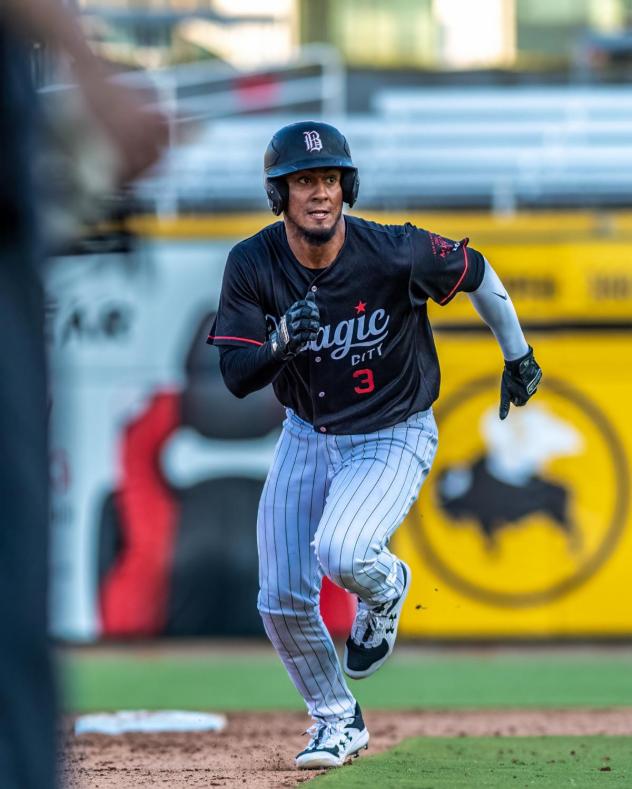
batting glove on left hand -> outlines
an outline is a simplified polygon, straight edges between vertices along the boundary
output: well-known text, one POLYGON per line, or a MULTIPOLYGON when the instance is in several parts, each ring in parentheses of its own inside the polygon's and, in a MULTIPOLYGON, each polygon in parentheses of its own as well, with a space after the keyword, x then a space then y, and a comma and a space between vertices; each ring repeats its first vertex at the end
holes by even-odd
POLYGON ((517 360, 506 361, 501 381, 501 392, 499 416, 503 421, 509 413, 510 405, 523 406, 536 391, 542 376, 542 372, 533 355, 533 350, 530 345, 527 354, 517 360))

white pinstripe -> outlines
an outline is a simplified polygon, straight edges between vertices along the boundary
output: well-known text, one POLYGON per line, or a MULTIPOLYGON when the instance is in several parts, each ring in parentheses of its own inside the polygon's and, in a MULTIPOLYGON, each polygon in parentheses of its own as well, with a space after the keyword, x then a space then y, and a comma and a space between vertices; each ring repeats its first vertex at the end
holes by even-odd
POLYGON ((437 429, 431 409, 411 416, 404 422, 367 435, 321 435, 289 410, 260 501, 257 532, 260 565, 258 606, 267 633, 314 719, 332 720, 353 715, 355 701, 346 684, 332 641, 319 614, 318 602, 323 573, 373 607, 401 595, 403 583, 396 558, 385 545, 409 511, 432 464, 437 444, 437 429))

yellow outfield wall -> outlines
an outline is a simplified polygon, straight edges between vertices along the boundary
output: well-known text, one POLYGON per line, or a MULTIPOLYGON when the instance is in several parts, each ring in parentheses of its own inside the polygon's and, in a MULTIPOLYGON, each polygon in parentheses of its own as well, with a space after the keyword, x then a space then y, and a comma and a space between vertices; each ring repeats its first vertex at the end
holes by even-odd
MULTIPOLYGON (((521 213, 509 215, 495 215, 485 212, 381 212, 360 210, 349 212, 384 224, 409 222, 452 237, 470 236, 473 240, 514 239, 522 238, 527 241, 535 235, 549 238, 566 238, 570 240, 595 236, 632 236, 632 211, 606 211, 602 212, 584 211, 521 213)), ((261 228, 277 219, 268 212, 244 213, 166 216, 134 216, 128 221, 129 227, 142 235, 185 239, 222 237, 239 239, 257 232, 261 228)))
MULTIPOLYGON (((526 409, 513 409, 505 423, 497 419, 501 358, 498 347, 462 293, 446 308, 430 306, 442 370, 442 390, 435 411, 439 427, 439 447, 434 466, 417 503, 393 539, 393 548, 411 564, 414 580, 400 629, 408 636, 449 639, 632 636, 630 467, 632 463, 632 214, 576 212, 495 218, 485 214, 366 215, 381 222, 412 222, 453 238, 467 237, 490 260, 506 284, 545 374, 539 392, 526 409)), ((205 217, 157 221, 138 217, 131 224, 141 234, 182 238, 242 238, 270 222, 270 215, 205 217)))

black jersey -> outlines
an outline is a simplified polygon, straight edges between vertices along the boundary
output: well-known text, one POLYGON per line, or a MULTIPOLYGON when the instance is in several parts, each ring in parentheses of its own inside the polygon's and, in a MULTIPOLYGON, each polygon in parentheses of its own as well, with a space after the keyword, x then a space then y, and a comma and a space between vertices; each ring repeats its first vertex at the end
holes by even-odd
POLYGON ((338 434, 367 433, 404 421, 410 414, 427 409, 438 397, 440 379, 439 366, 426 306, 428 297, 443 306, 458 292, 478 289, 484 273, 484 256, 467 246, 467 239, 455 242, 411 225, 382 225, 346 215, 346 239, 336 259, 326 269, 311 269, 301 265, 290 250, 283 222, 276 222, 235 246, 228 256, 217 315, 207 341, 216 345, 250 346, 263 344, 291 304, 313 291, 319 309, 321 326, 316 339, 284 366, 272 383, 278 400, 320 432, 338 434))

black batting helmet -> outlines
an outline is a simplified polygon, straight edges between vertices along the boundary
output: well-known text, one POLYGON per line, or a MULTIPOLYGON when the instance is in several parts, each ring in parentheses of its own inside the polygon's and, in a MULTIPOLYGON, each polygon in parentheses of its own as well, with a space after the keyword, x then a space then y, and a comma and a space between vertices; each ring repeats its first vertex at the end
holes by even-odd
POLYGON ((359 187, 359 179, 358 172, 352 161, 349 146, 344 136, 334 127, 325 123, 313 121, 303 121, 285 126, 275 133, 266 150, 264 158, 265 187, 270 207, 274 214, 278 215, 286 209, 289 192, 284 176, 303 170, 327 167, 342 169, 341 184, 344 201, 352 208, 357 198, 359 187))

